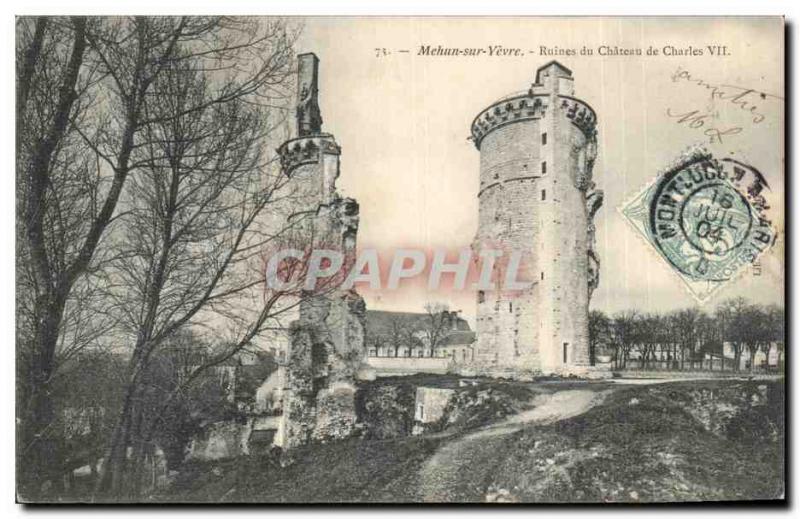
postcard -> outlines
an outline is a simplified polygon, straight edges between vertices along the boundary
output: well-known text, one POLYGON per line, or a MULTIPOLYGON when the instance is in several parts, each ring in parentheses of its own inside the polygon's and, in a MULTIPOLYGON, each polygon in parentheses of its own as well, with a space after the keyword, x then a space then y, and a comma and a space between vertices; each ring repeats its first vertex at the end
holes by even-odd
POLYGON ((19 16, 16 21, 16 496, 20 503, 394 503, 573 504, 774 501, 785 500, 785 29, 782 17, 455 17, 19 16))

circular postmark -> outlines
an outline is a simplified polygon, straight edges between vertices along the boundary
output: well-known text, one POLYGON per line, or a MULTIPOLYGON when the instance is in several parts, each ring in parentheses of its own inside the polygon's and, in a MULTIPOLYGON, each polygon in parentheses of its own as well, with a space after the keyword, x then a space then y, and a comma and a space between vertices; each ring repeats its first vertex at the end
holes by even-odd
POLYGON ((648 200, 648 222, 650 237, 657 249, 676 270, 696 281, 724 281, 729 279, 744 266, 753 262, 773 241, 774 233, 763 213, 767 206, 762 193, 767 184, 762 175, 755 168, 732 159, 715 160, 710 154, 694 155, 666 173, 659 179, 648 200))
POLYGON ((709 254, 720 256, 738 247, 746 240, 752 226, 753 219, 747 199, 725 182, 710 182, 702 185, 688 194, 681 208, 679 219, 681 230, 689 243, 697 249, 709 254))

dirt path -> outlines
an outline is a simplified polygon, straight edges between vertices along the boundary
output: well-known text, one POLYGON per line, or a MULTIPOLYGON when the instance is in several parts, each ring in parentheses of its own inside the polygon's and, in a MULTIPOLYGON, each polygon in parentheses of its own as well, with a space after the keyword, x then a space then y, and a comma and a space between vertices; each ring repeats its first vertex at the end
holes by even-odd
POLYGON ((510 417, 504 421, 481 429, 445 444, 424 464, 420 472, 420 500, 427 502, 443 502, 482 501, 486 478, 498 461, 496 457, 497 447, 503 442, 506 436, 519 430, 527 425, 551 423, 581 414, 602 401, 609 391, 598 392, 580 389, 559 391, 554 393, 537 395, 531 402, 534 408, 510 417))

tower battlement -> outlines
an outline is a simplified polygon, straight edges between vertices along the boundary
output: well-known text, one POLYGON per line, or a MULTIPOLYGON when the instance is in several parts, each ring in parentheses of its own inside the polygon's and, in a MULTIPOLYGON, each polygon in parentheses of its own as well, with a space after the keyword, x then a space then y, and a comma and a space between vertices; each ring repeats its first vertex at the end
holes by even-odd
POLYGON ((293 215, 317 213, 322 206, 330 207, 337 200, 336 181, 340 173, 340 161, 341 149, 332 134, 322 132, 322 117, 318 97, 319 60, 313 52, 298 55, 298 72, 295 137, 287 140, 277 150, 282 172, 293 179, 296 190, 293 215))
MULTIPOLYGON (((553 100, 551 94, 535 94, 529 93, 502 99, 494 103, 478 114, 472 122, 471 131, 472 139, 477 149, 480 149, 481 142, 488 133, 502 126, 520 121, 543 118, 553 100)), ((589 104, 572 96, 558 94, 555 100, 557 104, 563 111, 565 116, 577 126, 589 137, 593 136, 596 130, 596 114, 589 104)))
POLYGON ((513 97, 502 99, 489 106, 477 115, 472 123, 471 131, 472 139, 477 149, 479 149, 483 138, 492 131, 502 126, 520 121, 536 119, 543 117, 547 108, 550 96, 546 94, 534 95, 529 93, 513 97))
POLYGON ((291 176, 292 172, 299 167, 306 165, 321 163, 323 153, 338 156, 341 154, 341 149, 334 139, 333 135, 321 133, 316 135, 303 136, 288 140, 281 145, 278 149, 282 171, 288 176, 291 176))
POLYGON ((556 61, 551 61, 537 69, 534 82, 527 92, 504 97, 488 106, 476 116, 471 125, 471 135, 476 148, 480 149, 483 138, 489 133, 503 126, 521 121, 541 119, 551 106, 560 107, 564 112, 565 116, 578 126, 589 138, 594 136, 596 121, 596 113, 586 102, 574 97, 574 81, 571 70, 556 61))
POLYGON ((559 106, 564 112, 567 118, 569 119, 590 139, 595 137, 596 131, 597 118, 593 109, 585 102, 579 99, 569 96, 563 95, 559 95, 559 106))

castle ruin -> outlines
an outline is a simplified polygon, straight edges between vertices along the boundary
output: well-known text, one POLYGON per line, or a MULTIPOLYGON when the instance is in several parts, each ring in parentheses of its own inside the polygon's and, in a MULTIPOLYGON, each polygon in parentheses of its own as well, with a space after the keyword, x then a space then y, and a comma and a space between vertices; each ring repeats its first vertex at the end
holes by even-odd
MULTIPOLYGON (((286 449, 313 441, 347 437, 354 432, 356 419, 355 404, 355 378, 366 362, 365 337, 365 303, 355 290, 341 290, 335 282, 302 294, 299 303, 298 319, 291 324, 283 396, 282 422, 276 443, 286 449)), ((316 55, 308 53, 298 56, 298 101, 296 111, 296 137, 284 142, 278 150, 283 173, 293 179, 292 211, 289 218, 293 234, 303 241, 296 244, 300 248, 325 248, 342 252, 349 261, 354 260, 360 208, 355 200, 341 197, 336 190, 341 150, 332 135, 321 132, 322 119, 318 101, 318 77, 319 61, 316 55)), ((352 265, 344 265, 347 272, 352 265)))
POLYGON ((521 373, 570 374, 584 375, 591 371, 588 341, 588 311, 590 298, 599 281, 599 260, 595 250, 593 216, 602 203, 603 194, 592 183, 592 170, 596 155, 596 115, 589 105, 575 97, 572 72, 555 60, 537 69, 534 83, 526 93, 504 97, 480 112, 471 126, 472 139, 480 154, 479 223, 474 245, 477 250, 502 248, 522 251, 530 287, 516 294, 497 289, 478 292, 477 304, 475 365, 479 372, 495 375, 517 375, 521 373))

